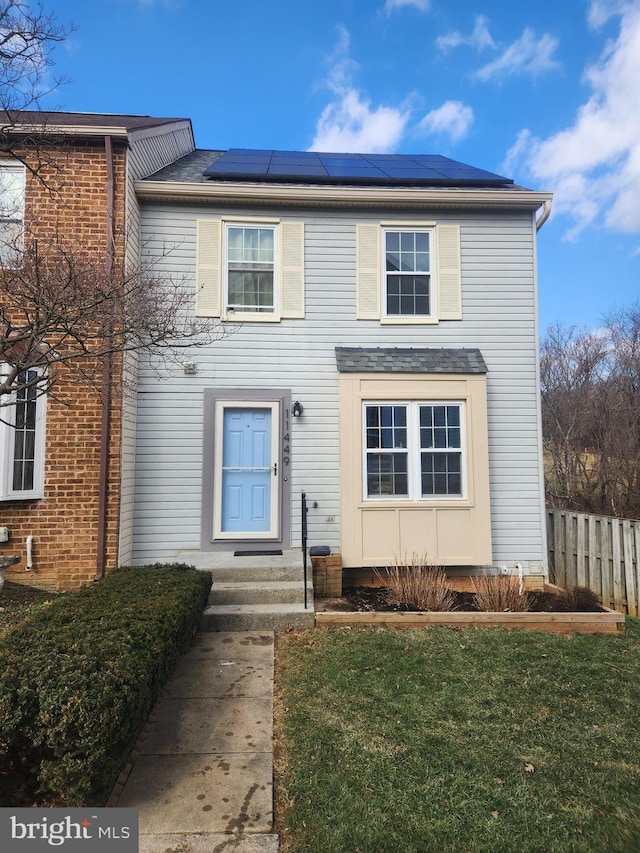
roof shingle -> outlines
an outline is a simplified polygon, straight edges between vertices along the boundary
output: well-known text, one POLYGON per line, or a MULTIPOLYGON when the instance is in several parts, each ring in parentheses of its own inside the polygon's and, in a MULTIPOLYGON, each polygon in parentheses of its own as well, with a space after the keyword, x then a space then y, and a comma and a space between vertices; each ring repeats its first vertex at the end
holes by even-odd
POLYGON ((377 373, 423 373, 484 374, 488 372, 487 366, 479 349, 453 348, 377 348, 335 347, 338 372, 377 373))

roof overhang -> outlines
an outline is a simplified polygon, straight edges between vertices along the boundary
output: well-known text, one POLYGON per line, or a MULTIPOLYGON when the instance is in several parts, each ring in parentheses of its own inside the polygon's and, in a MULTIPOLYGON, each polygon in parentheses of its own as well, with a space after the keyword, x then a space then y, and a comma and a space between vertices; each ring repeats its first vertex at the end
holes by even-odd
POLYGON ((130 138, 139 138, 148 135, 159 135, 173 130, 177 127, 191 127, 190 119, 176 119, 128 128, 122 124, 85 124, 57 123, 48 121, 40 122, 13 124, 4 131, 13 136, 66 137, 98 137, 102 138, 106 136, 125 139, 130 138))
POLYGON ((389 207, 416 208, 439 207, 513 209, 534 211, 552 200, 552 193, 515 188, 497 188, 334 186, 261 183, 207 182, 197 183, 142 180, 134 183, 137 198, 148 201, 206 203, 213 204, 292 205, 322 207, 389 207))

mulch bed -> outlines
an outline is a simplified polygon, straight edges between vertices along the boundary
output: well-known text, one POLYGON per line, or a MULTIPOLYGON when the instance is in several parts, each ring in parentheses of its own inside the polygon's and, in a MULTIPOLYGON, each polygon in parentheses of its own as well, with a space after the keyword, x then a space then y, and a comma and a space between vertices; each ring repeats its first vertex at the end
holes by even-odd
MULTIPOLYGON (((349 612, 414 612, 416 608, 394 601, 392 591, 385 587, 373 587, 357 586, 343 588, 343 598, 326 600, 327 609, 349 612)), ((567 607, 562 607, 557 595, 551 592, 528 592, 532 602, 529 612, 567 612, 567 607)), ((459 611, 478 612, 475 602, 473 593, 463 593, 457 592, 454 609, 459 611)), ((602 607, 591 607, 588 612, 602 612, 602 607)))

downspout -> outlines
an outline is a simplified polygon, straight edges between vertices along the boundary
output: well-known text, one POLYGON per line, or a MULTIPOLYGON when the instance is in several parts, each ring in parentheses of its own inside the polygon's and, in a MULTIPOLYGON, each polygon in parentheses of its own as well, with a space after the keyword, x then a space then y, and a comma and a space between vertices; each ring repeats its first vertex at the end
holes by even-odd
MULTIPOLYGON (((95 582, 102 580, 105 574, 106 556, 108 493, 108 471, 109 459, 112 357, 109 351, 111 346, 111 334, 108 330, 105 342, 106 353, 103 364, 101 390, 101 402, 102 412, 101 423, 99 477, 98 536, 95 582)), ((114 241, 114 221, 115 215, 114 192, 114 167, 112 141, 111 136, 105 136, 104 140, 107 175, 106 193, 107 211, 105 274, 110 277, 113 272, 115 248, 114 241)))
POLYGON ((543 210, 540 216, 536 221, 536 231, 539 231, 546 222, 549 217, 551 213, 551 200, 545 200, 543 204, 543 210))

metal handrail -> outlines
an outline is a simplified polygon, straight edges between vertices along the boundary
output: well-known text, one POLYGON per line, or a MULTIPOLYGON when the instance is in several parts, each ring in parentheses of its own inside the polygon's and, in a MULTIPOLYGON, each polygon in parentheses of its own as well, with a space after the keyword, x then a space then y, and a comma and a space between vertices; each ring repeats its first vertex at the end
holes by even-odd
POLYGON ((308 510, 306 498, 306 493, 302 491, 301 498, 302 545, 303 553, 303 565, 304 587, 304 603, 305 611, 308 607, 307 596, 307 517, 308 510))

